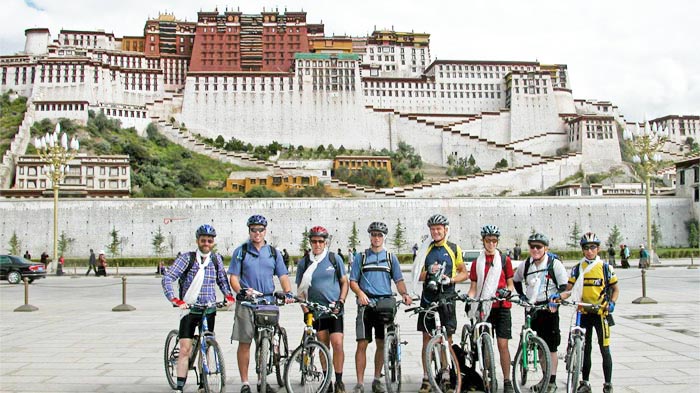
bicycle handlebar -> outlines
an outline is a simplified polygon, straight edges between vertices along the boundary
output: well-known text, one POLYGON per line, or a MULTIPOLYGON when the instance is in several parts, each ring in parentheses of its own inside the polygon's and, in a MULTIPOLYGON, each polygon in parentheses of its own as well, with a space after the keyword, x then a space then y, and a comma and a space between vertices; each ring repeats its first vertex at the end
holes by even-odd
MULTIPOLYGON (((205 305, 199 305, 195 304, 191 305, 187 305, 188 310, 189 309, 196 308, 203 308, 205 309, 211 307, 222 308, 227 306, 227 302, 225 301, 217 301, 217 302, 205 305)), ((174 304, 172 304, 173 309, 174 308, 179 308, 179 306, 174 304)))
POLYGON ((574 306, 579 306, 587 310, 587 311, 591 311, 595 312, 599 311, 602 307, 603 306, 599 305, 588 303, 573 301, 568 300, 564 300, 562 299, 560 303, 561 305, 574 306))

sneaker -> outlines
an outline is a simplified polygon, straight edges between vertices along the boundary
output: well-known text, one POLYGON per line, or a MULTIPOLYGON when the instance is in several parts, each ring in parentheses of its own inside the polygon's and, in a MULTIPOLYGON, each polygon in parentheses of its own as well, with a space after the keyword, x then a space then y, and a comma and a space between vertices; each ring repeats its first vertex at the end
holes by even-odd
POLYGON ((603 393, 613 393, 613 388, 612 383, 604 383, 603 388, 603 393))
POLYGON ((506 393, 514 393, 514 391, 512 383, 510 380, 504 380, 503 385, 503 392, 506 393))
POLYGON ((372 393, 386 393, 386 391, 381 381, 379 380, 374 380, 372 384, 372 393))
POLYGON ((345 387, 343 382, 341 381, 337 381, 336 380, 334 393, 346 393, 345 387))
POLYGON ((556 383, 550 382, 547 387, 546 392, 547 393, 553 393, 557 391, 557 387, 556 383))
POLYGON ((354 388, 353 389, 353 393, 364 393, 364 386, 361 384, 356 384, 354 388))
POLYGON ((588 381, 581 381, 579 386, 577 390, 577 393, 591 393, 592 390, 588 381))
POLYGON ((419 393, 429 393, 431 392, 431 388, 429 380, 423 378, 421 386, 419 390, 419 393))
POLYGON ((257 388, 258 393, 277 393, 275 389, 269 384, 266 384, 266 388, 264 392, 261 389, 261 385, 259 384, 258 383, 257 388))
POLYGON ((249 385, 248 384, 244 384, 241 388, 241 389, 240 393, 251 393, 251 390, 249 385))

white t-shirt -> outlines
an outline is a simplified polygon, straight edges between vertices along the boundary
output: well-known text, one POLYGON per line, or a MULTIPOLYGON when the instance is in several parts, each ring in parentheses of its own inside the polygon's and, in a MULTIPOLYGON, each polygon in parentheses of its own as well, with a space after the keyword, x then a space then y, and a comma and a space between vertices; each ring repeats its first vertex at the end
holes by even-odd
POLYGON ((566 285, 569 277, 565 267, 560 260, 555 259, 553 263, 553 270, 556 277, 556 284, 554 278, 547 278, 548 272, 547 266, 549 257, 546 253, 540 262, 536 263, 531 261, 527 272, 524 273, 526 261, 523 262, 516 271, 513 278, 515 282, 524 282, 524 292, 528 294, 528 289, 536 285, 539 275, 539 288, 537 288, 537 296, 534 302, 540 302, 547 301, 549 295, 553 294, 558 292, 557 285, 566 285))

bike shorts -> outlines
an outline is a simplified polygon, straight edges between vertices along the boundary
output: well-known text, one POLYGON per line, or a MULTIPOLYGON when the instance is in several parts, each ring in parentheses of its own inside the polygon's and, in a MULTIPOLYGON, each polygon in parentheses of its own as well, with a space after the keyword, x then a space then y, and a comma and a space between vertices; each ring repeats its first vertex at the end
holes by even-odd
POLYGON ((552 313, 547 310, 539 310, 531 322, 531 328, 536 332, 538 337, 542 338, 548 346, 550 352, 556 352, 561 341, 561 335, 559 326, 560 320, 558 311, 554 313, 552 313))
MULTIPOLYGON (((455 305, 453 304, 450 304, 437 308, 440 316, 441 324, 445 327, 447 335, 452 335, 456 332, 457 326, 457 321, 455 305)), ((419 331, 428 333, 435 329, 435 320, 432 315, 425 312, 422 312, 418 314, 417 329, 419 331)))
POLYGON ((318 332, 326 330, 331 334, 336 333, 344 333, 344 319, 342 315, 336 318, 330 317, 323 317, 313 321, 313 326, 318 332))
POLYGON ((384 340, 385 336, 385 326, 380 317, 376 313, 375 309, 371 307, 359 306, 358 309, 358 313, 356 319, 356 341, 368 340, 367 341, 372 343, 372 330, 375 330, 375 338, 378 340, 384 340))
MULTIPOLYGON (((179 339, 193 339, 195 331, 200 322, 202 318, 203 314, 194 314, 190 313, 180 319, 179 332, 179 339)), ((208 328, 210 332, 214 332, 216 311, 206 315, 208 328)))
POLYGON ((511 311, 509 308, 492 308, 489 316, 487 322, 491 323, 495 331, 497 338, 511 339, 512 337, 511 326, 512 328, 511 311))

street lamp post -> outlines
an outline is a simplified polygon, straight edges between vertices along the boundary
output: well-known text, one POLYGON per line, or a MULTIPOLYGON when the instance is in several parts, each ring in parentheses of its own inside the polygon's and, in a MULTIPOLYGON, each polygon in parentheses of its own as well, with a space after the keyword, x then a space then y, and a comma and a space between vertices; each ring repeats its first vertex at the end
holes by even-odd
MULTIPOLYGON (((651 174, 657 167, 661 159, 659 152, 667 141, 668 137, 668 131, 659 125, 651 126, 647 121, 642 131, 637 123, 634 133, 627 130, 624 131, 623 138, 629 142, 635 154, 632 158, 633 162, 640 164, 643 173, 645 188, 646 210, 646 231, 649 266, 653 260, 653 256, 651 228, 651 207, 650 180, 651 174)), ((645 304, 658 303, 655 300, 646 296, 646 265, 642 265, 642 296, 632 301, 636 304, 645 304)))
POLYGON ((40 138, 34 138, 34 145, 41 160, 46 163, 41 170, 49 177, 52 183, 53 193, 53 260, 58 264, 58 195, 60 184, 64 177, 67 170, 67 163, 74 158, 79 148, 79 141, 74 137, 68 143, 68 138, 67 134, 61 132, 59 123, 57 123, 54 133, 48 133, 40 138))

